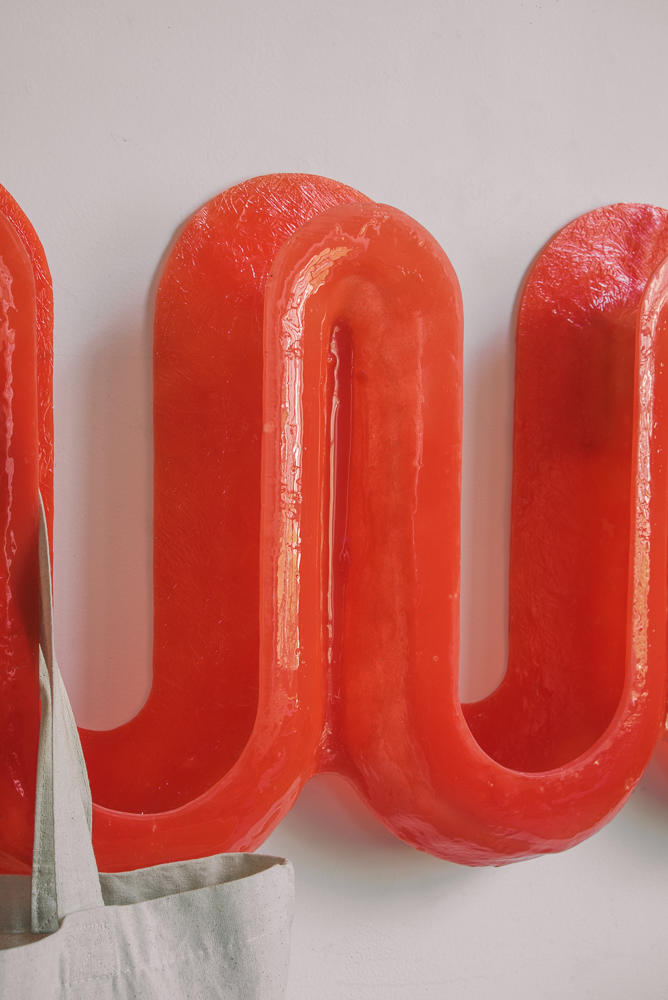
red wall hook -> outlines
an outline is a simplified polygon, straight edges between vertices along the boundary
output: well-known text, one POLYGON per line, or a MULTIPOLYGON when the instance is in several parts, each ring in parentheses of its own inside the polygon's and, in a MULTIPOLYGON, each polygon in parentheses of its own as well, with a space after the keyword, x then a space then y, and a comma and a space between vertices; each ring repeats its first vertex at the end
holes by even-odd
MULTIPOLYGON (((130 868, 180 857, 256 847, 290 808, 307 778, 327 768, 347 774, 390 830, 417 847, 466 864, 500 863, 573 845, 601 826, 622 805, 650 758, 666 714, 666 512, 664 387, 668 322, 668 212, 644 206, 620 205, 586 214, 565 228, 540 252, 527 278, 518 311, 508 671, 492 696, 464 707, 458 701, 459 541, 462 307, 456 275, 438 243, 412 219, 333 181, 302 175, 272 175, 235 186, 200 209, 178 237, 159 284, 155 326, 155 448, 154 683, 148 702, 131 722, 110 732, 81 732, 95 800, 95 848, 102 870, 130 868)), ((30 856, 30 780, 36 695, 24 661, 36 647, 32 580, 36 483, 48 492, 50 471, 48 315, 44 306, 37 322, 37 390, 4 397, 4 455, 19 463, 3 505, 6 538, 23 539, 3 566, 6 600, 21 602, 20 632, 5 631, 2 671, 7 719, 0 749, 0 798, 10 818, 0 835, 7 870, 25 866, 30 856)), ((5 382, 35 379, 32 281, 44 305, 50 290, 41 247, 5 195, 0 254, 24 305, 5 306, 5 382)))

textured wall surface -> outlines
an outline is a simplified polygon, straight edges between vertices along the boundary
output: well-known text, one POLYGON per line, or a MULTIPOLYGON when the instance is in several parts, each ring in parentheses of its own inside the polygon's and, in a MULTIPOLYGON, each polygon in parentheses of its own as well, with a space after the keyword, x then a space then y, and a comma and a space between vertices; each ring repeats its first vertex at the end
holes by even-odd
MULTIPOLYGON (((589 208, 618 200, 668 205, 668 142, 663 113, 668 74, 665 50, 668 10, 662 0, 590 2, 343 0, 335 5, 291 0, 275 4, 161 0, 26 2, 4 8, 0 33, 0 178, 29 215, 44 244, 55 287, 56 619, 61 663, 80 723, 102 728, 123 722, 138 709, 150 685, 151 605, 151 318, 157 268, 176 229, 206 198, 246 177, 273 171, 303 171, 330 175, 413 215, 440 240, 460 276, 466 313, 463 541, 462 692, 469 699, 492 690, 504 670, 513 349, 510 316, 519 282, 533 255, 555 230, 589 208)), ((315 780, 266 846, 294 860, 299 884, 289 1000, 407 1000, 449 997, 471 1000, 665 997, 665 886, 668 873, 668 761, 658 759, 626 808, 603 832, 569 853, 499 870, 466 870, 414 852, 384 833, 338 778, 315 780)))

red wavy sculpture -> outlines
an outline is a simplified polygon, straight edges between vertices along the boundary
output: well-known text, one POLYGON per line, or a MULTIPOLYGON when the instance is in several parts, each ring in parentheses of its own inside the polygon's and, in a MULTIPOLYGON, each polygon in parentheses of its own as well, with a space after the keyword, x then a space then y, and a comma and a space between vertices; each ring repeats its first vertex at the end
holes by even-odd
MULTIPOLYGON (((539 253, 525 284, 518 312, 508 671, 498 690, 479 703, 459 706, 458 667, 462 305, 456 276, 444 252, 418 223, 333 181, 302 175, 271 175, 232 188, 199 211, 180 234, 164 270, 155 307, 155 613, 153 690, 137 718, 113 732, 81 731, 95 804, 94 839, 100 868, 113 871, 222 850, 254 849, 288 811, 306 780, 319 770, 337 770, 351 779, 383 822, 405 841, 440 856, 468 864, 500 863, 571 846, 597 829, 624 803, 655 747, 666 712, 666 508, 664 387, 668 325, 668 212, 646 206, 619 205, 589 213, 566 227, 539 253)), ((24 504, 9 485, 5 537, 24 538, 5 574, 8 605, 21 592, 22 650, 34 655, 34 508, 39 468, 37 399, 5 392, 5 452, 24 461, 24 504), (23 592, 11 574, 21 560, 23 592)), ((0 672, 18 720, 0 747, 0 799, 12 812, 0 836, 7 871, 25 869, 31 853, 29 771, 35 710, 34 674, 16 685, 11 633, 0 672), (11 777, 17 760, 24 769, 23 797, 11 777)), ((11 378, 34 378, 30 254, 19 255, 12 217, 0 228, 0 255, 16 287, 25 279, 24 305, 6 305, 5 344, 26 342, 23 356, 13 355, 11 378)), ((49 367, 39 355, 41 413, 49 367)))

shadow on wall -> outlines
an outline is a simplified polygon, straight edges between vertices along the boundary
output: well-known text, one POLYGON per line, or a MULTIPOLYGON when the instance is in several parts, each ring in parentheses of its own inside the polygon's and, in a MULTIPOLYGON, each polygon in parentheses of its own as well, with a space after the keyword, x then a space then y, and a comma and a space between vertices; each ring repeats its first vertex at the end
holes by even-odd
POLYGON ((508 650, 508 579, 510 508, 512 469, 512 421, 514 353, 514 327, 507 327, 488 342, 472 361, 470 375, 465 365, 463 455, 461 573, 462 613, 461 617, 460 694, 462 702, 475 701, 489 695, 502 680, 506 669, 508 650))
POLYGON ((84 608, 77 644, 76 661, 85 666, 78 683, 79 703, 85 706, 81 722, 92 728, 112 728, 134 716, 145 700, 151 687, 152 609, 152 494, 153 490, 152 425, 152 320, 139 327, 118 323, 97 340, 85 367, 83 427, 87 428, 84 447, 86 514, 72 542, 82 557, 84 608))
POLYGON ((74 637, 75 662, 84 665, 78 679, 75 704, 81 725, 98 729, 111 729, 135 717, 147 698, 152 684, 153 434, 153 389, 152 356, 154 312, 158 285, 165 263, 186 221, 174 231, 155 270, 144 305, 130 311, 127 319, 121 317, 92 342, 90 355, 84 360, 82 404, 79 426, 87 428, 82 457, 85 467, 84 485, 86 514, 71 543, 80 554, 83 571, 80 606, 82 611, 78 634, 74 637))
POLYGON ((272 836, 269 849, 292 851, 299 860, 301 877, 324 894, 340 894, 342 885, 352 884, 376 898, 418 892, 423 899, 440 898, 444 891, 451 892, 459 885, 481 876, 484 870, 468 868, 441 860, 405 844, 388 831, 372 813, 346 778, 333 774, 320 774, 313 778, 302 791, 296 804, 272 836), (336 868, 340 869, 340 882, 336 878, 336 868))
POLYGON ((643 778, 633 793, 627 808, 636 819, 634 826, 619 825, 620 834, 624 848, 641 858, 651 859, 665 853, 665 848, 668 841, 668 741, 662 739, 658 744, 643 778))

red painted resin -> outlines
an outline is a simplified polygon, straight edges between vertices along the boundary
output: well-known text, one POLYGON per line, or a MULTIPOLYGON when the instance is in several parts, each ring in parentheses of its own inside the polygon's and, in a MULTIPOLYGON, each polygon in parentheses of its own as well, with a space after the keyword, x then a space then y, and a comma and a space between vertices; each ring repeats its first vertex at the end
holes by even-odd
MULTIPOLYGON (((155 408, 154 681, 149 700, 133 721, 111 732, 81 731, 94 796, 94 845, 102 870, 127 869, 178 858, 257 847, 290 808, 304 783, 317 771, 336 770, 349 777, 384 823, 403 840, 439 856, 470 864, 501 863, 572 846, 598 828, 622 805, 649 760, 666 714, 666 508, 664 387, 668 328, 668 212, 642 205, 619 205, 589 213, 567 226, 537 255, 518 306, 508 669, 500 688, 482 702, 460 706, 458 693, 462 305, 456 275, 438 243, 412 219, 333 181, 305 175, 271 175, 234 187, 200 209, 177 239, 159 284, 155 328, 155 408)), ((4 290, 4 448, 24 469, 7 484, 4 531, 15 555, 1 566, 8 616, 0 672, 7 718, 0 748, 0 802, 9 818, 0 834, 5 870, 24 870, 29 861, 35 730, 35 501, 38 478, 49 489, 48 325, 35 317, 35 292, 48 299, 47 267, 33 233, 5 194, 0 230, 0 258, 12 279, 13 307, 4 290)))

